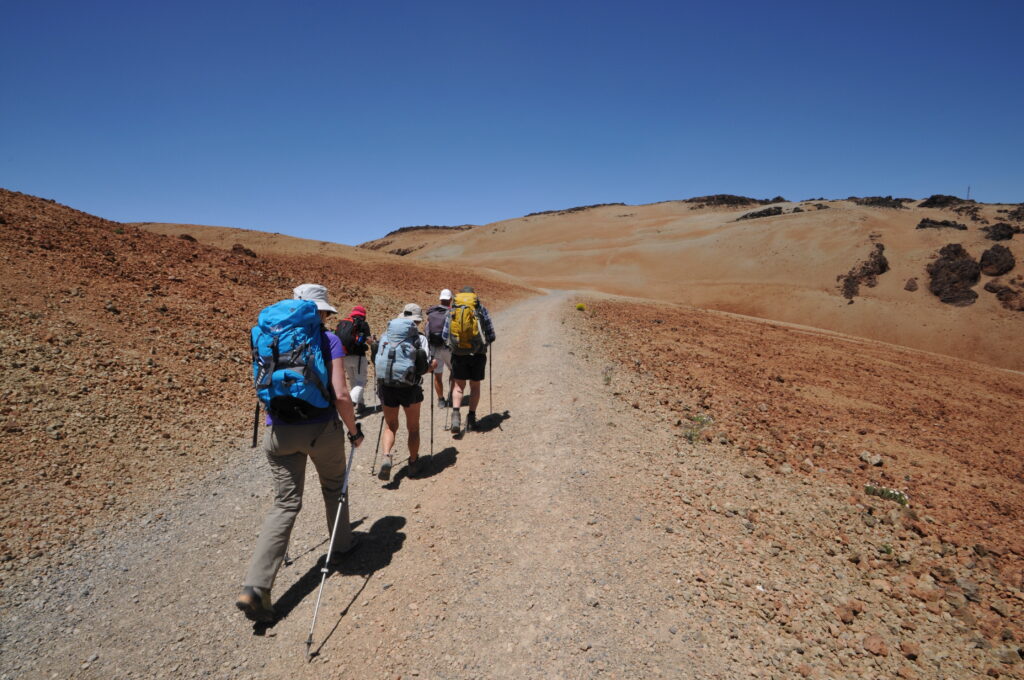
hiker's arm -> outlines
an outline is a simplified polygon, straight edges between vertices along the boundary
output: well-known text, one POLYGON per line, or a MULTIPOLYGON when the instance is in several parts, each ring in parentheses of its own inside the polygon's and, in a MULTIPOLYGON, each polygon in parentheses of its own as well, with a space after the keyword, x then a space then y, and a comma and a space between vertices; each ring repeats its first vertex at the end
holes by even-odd
MULTIPOLYGON (((349 433, 354 435, 357 431, 357 425, 344 369, 344 362, 343 358, 332 359, 331 366, 331 382, 335 395, 335 404, 337 411, 349 433)), ((354 443, 358 446, 361 442, 361 438, 354 443)))

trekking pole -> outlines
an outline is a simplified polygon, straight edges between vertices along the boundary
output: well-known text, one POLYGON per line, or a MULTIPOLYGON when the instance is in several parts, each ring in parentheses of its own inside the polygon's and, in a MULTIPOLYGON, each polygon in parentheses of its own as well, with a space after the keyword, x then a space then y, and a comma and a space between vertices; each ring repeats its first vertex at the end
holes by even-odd
POLYGON ((430 408, 430 453, 432 457, 434 450, 434 401, 433 392, 429 395, 431 407, 430 408))
POLYGON ((309 635, 306 641, 306 659, 308 663, 311 659, 311 648, 315 626, 324 586, 329 570, 328 566, 332 552, 336 535, 341 518, 342 510, 347 500, 350 472, 358 448, 353 446, 347 465, 337 508, 335 520, 332 530, 328 550, 321 571, 322 576, 309 635))
POLYGON ((488 373, 489 373, 489 407, 490 413, 494 414, 493 403, 493 349, 489 354, 489 361, 490 365, 488 373))
POLYGON ((258 441, 258 430, 260 410, 260 405, 258 401, 257 402, 255 408, 253 426, 253 435, 252 444, 251 448, 256 448, 258 441))
POLYGON ((384 422, 383 405, 382 407, 381 414, 381 418, 377 441, 375 447, 373 463, 371 467, 371 476, 375 474, 375 467, 383 428, 384 422))

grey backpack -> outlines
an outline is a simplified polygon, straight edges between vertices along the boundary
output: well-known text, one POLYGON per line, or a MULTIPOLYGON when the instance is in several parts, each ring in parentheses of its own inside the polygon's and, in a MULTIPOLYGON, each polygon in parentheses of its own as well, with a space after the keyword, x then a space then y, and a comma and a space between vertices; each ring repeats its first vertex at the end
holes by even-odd
POLYGON ((405 387, 419 384, 421 372, 417 364, 417 340, 419 332, 412 319, 398 318, 389 322, 386 332, 380 341, 375 359, 375 370, 377 379, 389 386, 405 387))

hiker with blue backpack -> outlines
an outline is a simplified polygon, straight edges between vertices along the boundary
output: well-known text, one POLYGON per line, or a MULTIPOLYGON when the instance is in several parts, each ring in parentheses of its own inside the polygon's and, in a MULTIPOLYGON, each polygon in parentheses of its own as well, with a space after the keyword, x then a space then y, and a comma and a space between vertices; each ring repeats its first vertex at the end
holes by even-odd
POLYGON ((423 375, 434 368, 434 362, 430 357, 428 340, 420 331, 418 325, 423 319, 420 306, 412 303, 405 305, 402 315, 389 322, 387 330, 380 339, 375 357, 375 371, 378 395, 383 409, 383 461, 377 477, 383 481, 389 480, 394 463, 392 452, 399 423, 399 406, 405 411, 409 448, 408 474, 413 475, 419 473, 420 411, 424 396, 421 381, 423 375))
POLYGON ((325 507, 330 541, 328 563, 334 563, 356 546, 349 522, 345 444, 345 428, 354 451, 364 439, 354 414, 343 365, 344 350, 338 337, 323 325, 336 310, 328 301, 327 290, 323 285, 303 284, 293 290, 293 297, 263 309, 251 334, 254 376, 258 398, 267 415, 268 429, 261 444, 274 480, 275 501, 264 521, 236 606, 254 621, 269 622, 275 619, 270 595, 277 573, 283 561, 294 522, 301 507, 307 458, 312 460, 319 476, 325 507))
POLYGON ((496 336, 488 310, 483 306, 473 288, 466 286, 456 295, 445 322, 441 339, 452 351, 452 375, 454 382, 452 394, 450 429, 453 435, 459 434, 461 425, 460 410, 467 379, 471 387, 470 403, 466 421, 467 430, 475 429, 477 424, 476 411, 481 395, 481 384, 485 376, 488 347, 495 342, 496 336))

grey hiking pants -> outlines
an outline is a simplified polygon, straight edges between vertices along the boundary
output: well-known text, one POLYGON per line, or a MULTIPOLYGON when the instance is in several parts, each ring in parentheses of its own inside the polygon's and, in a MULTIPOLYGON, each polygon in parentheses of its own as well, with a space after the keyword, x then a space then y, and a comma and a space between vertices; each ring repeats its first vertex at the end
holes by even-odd
MULTIPOLYGON (((271 469, 275 490, 274 504, 264 520, 252 559, 243 585, 271 589, 284 557, 295 520, 301 508, 307 457, 311 458, 318 473, 326 508, 328 535, 332 530, 344 479, 346 438, 342 423, 336 419, 326 423, 272 426, 265 436, 262 445, 271 469)), ((347 499, 341 512, 339 525, 334 547, 335 551, 345 551, 352 541, 347 499)))

